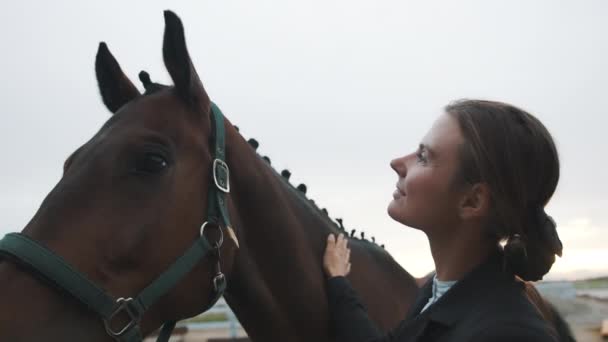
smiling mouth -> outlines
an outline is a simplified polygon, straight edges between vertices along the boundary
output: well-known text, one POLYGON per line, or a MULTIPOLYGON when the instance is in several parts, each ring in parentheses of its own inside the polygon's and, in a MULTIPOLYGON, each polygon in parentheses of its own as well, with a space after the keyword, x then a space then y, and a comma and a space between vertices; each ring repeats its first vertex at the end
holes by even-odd
POLYGON ((404 193, 397 187, 394 192, 393 194, 393 198, 396 199, 400 197, 404 197, 405 195, 405 193, 404 193))
POLYGON ((401 196, 405 196, 406 195, 400 188, 398 183, 396 186, 396 188, 395 192, 401 195, 401 196))

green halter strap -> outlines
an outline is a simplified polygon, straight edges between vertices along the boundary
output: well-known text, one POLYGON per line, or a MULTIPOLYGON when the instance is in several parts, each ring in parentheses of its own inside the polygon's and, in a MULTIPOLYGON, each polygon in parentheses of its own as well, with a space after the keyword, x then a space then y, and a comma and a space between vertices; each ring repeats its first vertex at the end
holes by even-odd
MULTIPOLYGON (((226 288, 226 279, 220 268, 219 252, 223 241, 222 225, 230 228, 230 223, 225 196, 229 191, 229 169, 225 161, 225 136, 223 114, 213 102, 211 108, 215 128, 215 136, 213 170, 213 182, 215 186, 210 187, 207 212, 208 218, 201 228, 199 237, 186 252, 135 297, 115 299, 81 273, 75 269, 61 257, 39 243, 20 233, 8 233, 0 242, 0 253, 27 267, 50 282, 55 286, 69 293, 102 318, 108 334, 119 342, 138 342, 143 340, 139 326, 142 316, 148 308, 171 289, 205 257, 210 253, 217 258, 216 273, 212 281, 214 290, 211 296, 207 310, 222 296, 226 288), (219 240, 211 245, 204 235, 204 230, 209 225, 216 226, 221 234, 219 240), (129 316, 129 322, 116 330, 112 323, 114 318, 129 316)), ((167 342, 176 323, 172 321, 164 324, 156 342, 167 342)))

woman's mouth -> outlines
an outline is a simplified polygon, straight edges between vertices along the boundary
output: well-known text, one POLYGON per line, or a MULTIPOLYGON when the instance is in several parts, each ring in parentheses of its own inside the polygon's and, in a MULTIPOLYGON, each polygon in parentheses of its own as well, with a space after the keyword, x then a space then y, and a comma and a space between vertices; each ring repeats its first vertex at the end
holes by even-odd
POLYGON ((404 193, 397 187, 394 192, 393 194, 393 198, 395 199, 405 196, 405 193, 404 193))

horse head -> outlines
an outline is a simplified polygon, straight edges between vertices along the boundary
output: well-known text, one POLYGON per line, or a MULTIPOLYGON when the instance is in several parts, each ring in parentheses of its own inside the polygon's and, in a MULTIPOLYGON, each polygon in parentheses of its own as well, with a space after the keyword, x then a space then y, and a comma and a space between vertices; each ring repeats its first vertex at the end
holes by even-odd
POLYGON ((222 201, 229 186, 227 165, 216 155, 226 153, 223 143, 228 144, 238 134, 210 100, 191 61, 186 45, 182 23, 174 13, 166 10, 163 49, 164 62, 175 86, 152 84, 145 73, 140 74, 146 89, 142 95, 125 74, 104 43, 99 44, 95 65, 98 84, 103 102, 113 115, 91 139, 79 148, 65 161, 63 177, 42 203, 38 211, 22 232, 3 248, 4 257, 13 260, 0 262, 0 276, 3 280, 2 300, 4 309, 0 315, 0 340, 111 340, 103 328, 120 341, 134 323, 144 335, 166 322, 196 315, 213 303, 222 281, 220 270, 228 274, 238 245, 227 221, 227 201, 222 201), (56 274, 40 272, 39 265, 18 253, 11 253, 12 245, 40 245, 29 252, 35 258, 43 253, 49 261, 55 257, 77 273, 86 279, 103 294, 117 303, 108 306, 108 317, 100 317, 91 303, 82 303, 78 289, 66 289, 56 274), (178 270, 172 269, 177 260, 182 260, 178 270), (185 256, 186 251, 198 257, 185 256), (38 329, 27 329, 34 324, 38 329))
MULTIPOLYGON (((45 199, 38 211, 21 233, 11 233, 0 241, 0 340, 21 341, 140 341, 142 336, 163 325, 160 339, 166 341, 175 321, 204 311, 222 292, 230 280, 224 297, 253 341, 332 341, 322 258, 328 233, 345 232, 342 221, 337 225, 305 195, 308 187, 289 183, 290 172, 277 173, 270 165, 270 159, 256 155, 257 141, 244 139, 209 99, 188 54, 181 22, 175 14, 165 11, 164 62, 174 83, 171 87, 153 83, 146 73, 139 74, 146 90, 142 95, 125 75, 105 44, 100 44, 95 64, 100 93, 105 105, 113 114, 97 133, 66 160, 62 178, 45 199)), ((404 316, 418 289, 414 280, 385 250, 368 241, 351 238, 350 243, 354 268, 348 278, 367 306, 369 314, 383 331, 393 326, 404 316)))

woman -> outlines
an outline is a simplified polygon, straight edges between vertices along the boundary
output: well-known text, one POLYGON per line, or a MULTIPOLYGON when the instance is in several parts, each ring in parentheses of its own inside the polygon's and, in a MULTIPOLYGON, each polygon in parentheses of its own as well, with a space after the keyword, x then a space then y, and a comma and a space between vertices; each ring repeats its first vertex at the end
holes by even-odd
POLYGON ((408 226, 421 230, 427 235, 435 265, 435 274, 425 285, 407 317, 389 334, 383 336, 369 319, 364 308, 345 278, 351 267, 347 240, 342 236, 329 235, 324 258, 324 268, 328 278, 328 292, 330 312, 337 341, 555 341, 555 333, 541 316, 538 310, 526 297, 523 280, 539 280, 549 271, 557 255, 561 255, 562 246, 556 232, 553 220, 545 214, 544 208, 554 192, 559 178, 559 160, 552 137, 540 121, 524 111, 507 104, 488 101, 464 100, 449 104, 424 138, 416 152, 393 160, 391 166, 399 177, 388 212, 393 219, 408 226))

